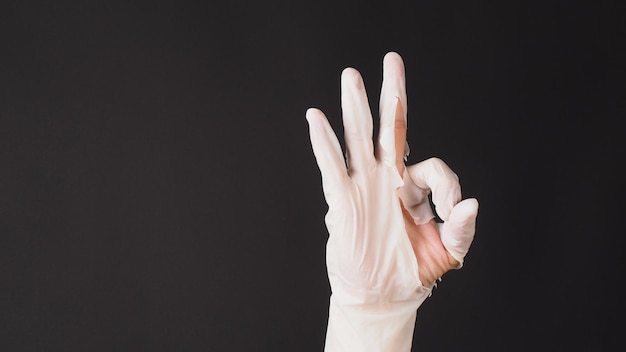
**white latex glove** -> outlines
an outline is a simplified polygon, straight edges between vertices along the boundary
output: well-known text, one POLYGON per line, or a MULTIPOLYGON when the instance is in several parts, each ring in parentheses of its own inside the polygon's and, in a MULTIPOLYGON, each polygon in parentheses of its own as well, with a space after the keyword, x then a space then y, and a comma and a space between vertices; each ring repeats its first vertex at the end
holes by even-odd
POLYGON ((473 238, 478 205, 475 199, 462 200, 457 176, 439 158, 428 159, 405 170, 406 104, 404 66, 400 55, 388 52, 383 61, 383 86, 381 91, 379 139, 374 152, 372 118, 363 81, 358 71, 352 68, 344 69, 341 79, 343 119, 347 154, 345 160, 340 144, 327 119, 320 110, 312 108, 307 111, 312 146, 322 177, 323 191, 329 207, 325 220, 329 234, 327 245, 327 267, 332 293, 330 303, 325 351, 374 352, 395 352, 410 351, 418 306, 429 296, 436 279, 452 268, 459 268, 473 238), (438 227, 434 223, 427 195, 432 191, 437 213, 445 222, 438 227))

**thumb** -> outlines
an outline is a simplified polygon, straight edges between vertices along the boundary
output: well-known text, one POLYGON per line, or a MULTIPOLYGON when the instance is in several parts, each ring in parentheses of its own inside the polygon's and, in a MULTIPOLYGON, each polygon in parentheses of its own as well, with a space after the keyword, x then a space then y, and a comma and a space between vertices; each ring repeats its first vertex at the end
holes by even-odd
POLYGON ((475 232, 475 227, 478 210, 478 201, 473 198, 468 198, 456 204, 451 211, 448 221, 444 222, 440 227, 441 239, 444 246, 451 256, 460 262, 457 269, 461 268, 463 264, 463 260, 466 255, 473 240, 475 232))

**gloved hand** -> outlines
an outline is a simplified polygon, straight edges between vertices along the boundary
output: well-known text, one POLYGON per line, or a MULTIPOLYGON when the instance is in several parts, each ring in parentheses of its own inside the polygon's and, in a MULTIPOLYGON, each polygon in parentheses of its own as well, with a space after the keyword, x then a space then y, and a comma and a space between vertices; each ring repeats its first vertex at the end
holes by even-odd
POLYGON ((393 52, 386 55, 383 62, 383 83, 380 99, 380 132, 375 151, 372 139, 373 127, 372 118, 363 81, 358 71, 352 68, 345 69, 341 76, 342 110, 346 148, 346 160, 337 138, 324 114, 318 109, 310 108, 307 112, 312 147, 322 176, 322 187, 329 208, 325 219, 329 235, 327 246, 327 267, 332 293, 331 297, 325 350, 359 352, 410 351, 418 306, 429 296, 436 280, 449 270, 460 267, 473 239, 478 205, 475 199, 462 200, 457 176, 440 159, 432 158, 405 169, 406 145, 406 100, 404 65, 400 56, 393 52), (435 224, 428 197, 431 192, 436 211, 444 223, 435 224))

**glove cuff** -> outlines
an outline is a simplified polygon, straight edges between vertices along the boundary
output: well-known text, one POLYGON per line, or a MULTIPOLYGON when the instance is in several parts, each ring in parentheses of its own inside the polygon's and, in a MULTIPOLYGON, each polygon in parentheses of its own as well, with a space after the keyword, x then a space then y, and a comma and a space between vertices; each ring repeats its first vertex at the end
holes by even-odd
POLYGON ((417 309, 430 294, 431 290, 422 286, 415 300, 379 303, 367 305, 342 305, 331 295, 330 302, 328 327, 326 337, 325 352, 332 352, 371 352, 409 352, 411 348, 417 313, 417 309))

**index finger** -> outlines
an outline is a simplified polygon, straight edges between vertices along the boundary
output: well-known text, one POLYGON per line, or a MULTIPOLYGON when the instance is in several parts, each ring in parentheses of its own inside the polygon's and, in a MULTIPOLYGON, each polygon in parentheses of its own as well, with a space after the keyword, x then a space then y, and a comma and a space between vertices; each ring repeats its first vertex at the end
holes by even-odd
MULTIPOLYGON (((424 195, 432 192, 432 199, 437 213, 442 220, 447 221, 451 212, 453 207, 461 200, 461 189, 458 177, 443 160, 436 157, 435 156, 407 168, 407 172, 410 183, 405 183, 401 197, 406 206, 410 209, 413 208, 418 209, 421 204, 429 207, 424 195)), ((420 214, 412 214, 414 217, 420 214)))

